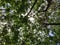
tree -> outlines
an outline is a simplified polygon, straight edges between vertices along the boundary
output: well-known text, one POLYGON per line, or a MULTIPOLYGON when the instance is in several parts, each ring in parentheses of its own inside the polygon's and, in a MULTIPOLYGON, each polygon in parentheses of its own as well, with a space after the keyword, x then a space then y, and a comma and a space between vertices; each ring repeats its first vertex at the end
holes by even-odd
POLYGON ((54 2, 55 3, 51 3, 51 4, 48 8, 48 10, 47 8, 48 4, 49 3, 45 1, 47 0, 8 0, 10 1, 6 0, 0 0, 0 45, 58 45, 59 44, 60 45, 60 31, 59 33, 60 29, 60 19, 59 21, 60 17, 60 5, 59 7, 60 3, 59 0, 53 0, 54 2), (47 9, 46 11, 43 10, 47 9))

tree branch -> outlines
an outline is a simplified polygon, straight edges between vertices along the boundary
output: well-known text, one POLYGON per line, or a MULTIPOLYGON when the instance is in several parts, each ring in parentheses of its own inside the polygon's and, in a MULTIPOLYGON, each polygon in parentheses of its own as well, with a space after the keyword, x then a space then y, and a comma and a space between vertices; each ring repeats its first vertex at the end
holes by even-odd
POLYGON ((37 2, 37 0, 35 0, 34 4, 33 5, 27 15, 27 17, 30 13, 37 2))
POLYGON ((60 23, 43 23, 43 25, 60 25, 60 23))

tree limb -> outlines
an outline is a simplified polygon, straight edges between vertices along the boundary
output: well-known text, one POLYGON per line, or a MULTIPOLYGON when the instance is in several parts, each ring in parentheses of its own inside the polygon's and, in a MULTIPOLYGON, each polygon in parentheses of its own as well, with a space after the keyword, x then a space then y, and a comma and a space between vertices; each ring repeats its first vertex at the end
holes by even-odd
POLYGON ((60 25, 60 23, 43 23, 43 25, 60 25))
POLYGON ((33 5, 30 10, 26 16, 28 16, 30 13, 37 2, 37 0, 35 0, 34 4, 33 5))

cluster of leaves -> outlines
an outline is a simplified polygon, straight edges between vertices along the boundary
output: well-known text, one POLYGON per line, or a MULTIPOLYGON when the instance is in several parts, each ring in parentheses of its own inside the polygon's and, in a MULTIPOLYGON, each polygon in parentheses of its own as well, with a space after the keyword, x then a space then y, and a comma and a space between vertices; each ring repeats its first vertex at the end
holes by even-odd
POLYGON ((59 21, 60 17, 59 15, 60 13, 60 9, 59 2, 55 0, 53 4, 51 4, 51 5, 47 11, 45 12, 41 12, 39 11, 44 9, 42 8, 46 8, 47 4, 46 1, 42 0, 0 0, 0 7, 3 7, 4 9, 5 10, 1 9, 0 10, 5 11, 4 13, 2 12, 1 11, 0 18, 0 45, 55 45, 60 43, 60 32, 59 34, 60 28, 59 29, 60 26, 53 25, 49 25, 52 23, 60 23, 60 19, 59 21), (48 25, 45 24, 46 22, 49 23, 48 25), (46 5, 43 5, 44 4, 46 5))

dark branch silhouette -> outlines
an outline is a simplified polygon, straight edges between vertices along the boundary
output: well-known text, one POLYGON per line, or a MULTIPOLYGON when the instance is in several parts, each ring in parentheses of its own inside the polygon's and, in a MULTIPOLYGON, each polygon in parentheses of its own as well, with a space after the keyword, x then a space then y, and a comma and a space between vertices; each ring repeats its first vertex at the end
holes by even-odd
POLYGON ((60 23, 43 23, 43 25, 60 25, 60 23))
POLYGON ((27 15, 27 17, 30 13, 37 2, 37 0, 35 0, 34 4, 33 5, 27 15))
POLYGON ((46 9, 41 11, 39 9, 38 12, 46 12, 50 6, 52 2, 52 0, 46 0, 48 4, 47 5, 46 9))
POLYGON ((52 2, 52 0, 47 0, 47 4, 48 2, 47 7, 43 12, 46 12, 50 6, 52 2))

